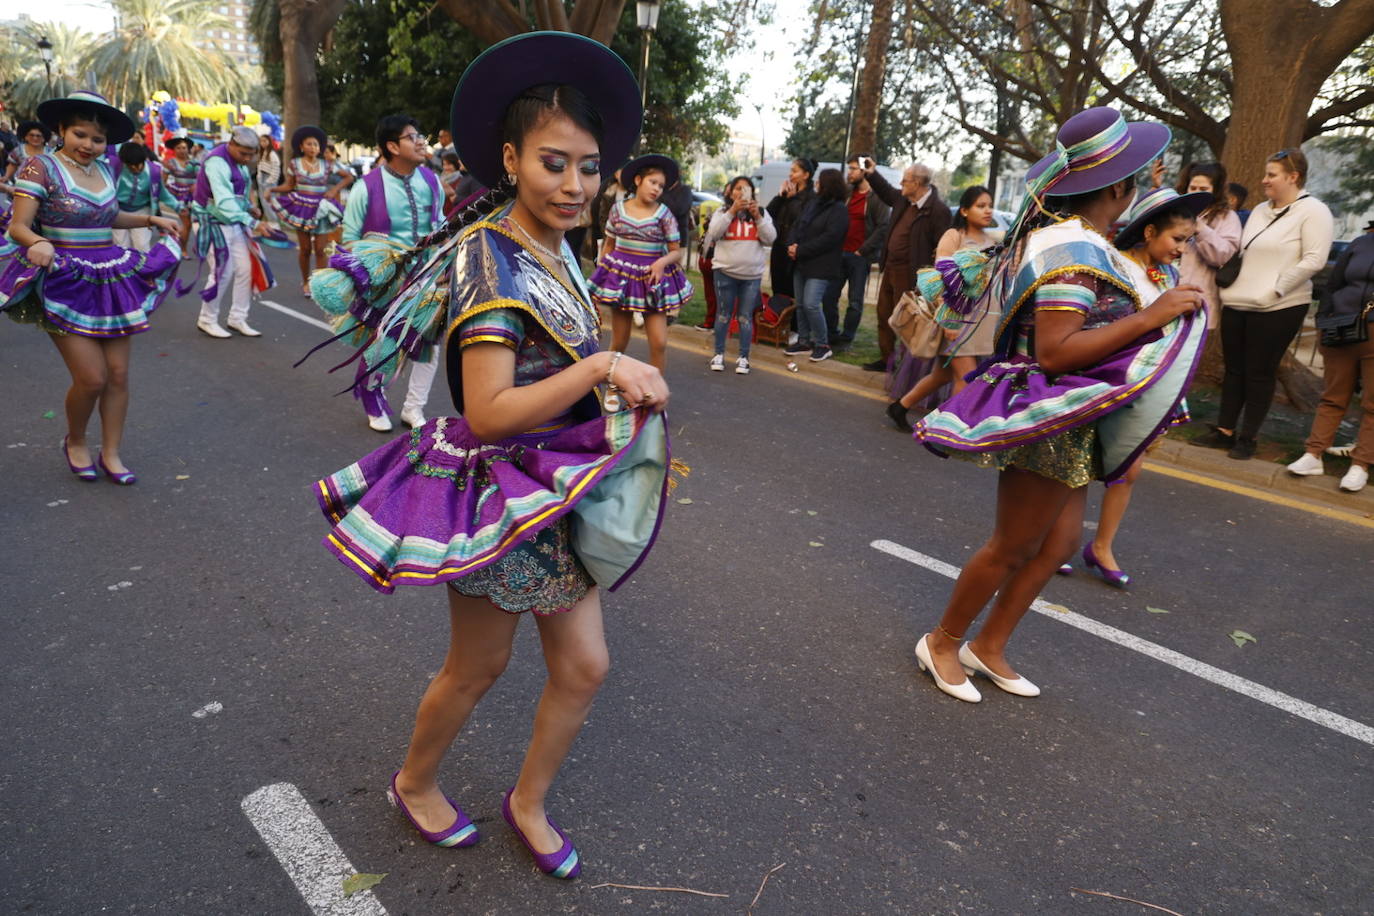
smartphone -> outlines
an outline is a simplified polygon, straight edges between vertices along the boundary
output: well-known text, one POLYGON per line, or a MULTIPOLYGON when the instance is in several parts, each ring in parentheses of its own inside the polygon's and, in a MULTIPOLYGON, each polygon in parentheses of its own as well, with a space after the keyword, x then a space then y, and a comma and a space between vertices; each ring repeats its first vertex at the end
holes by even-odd
POLYGON ((877 165, 873 159, 867 157, 863 157, 860 163, 861 167, 865 172, 871 170, 877 165))
POLYGON ((743 201, 748 202, 753 200, 753 189, 748 185, 746 184, 739 187, 737 195, 738 199, 743 201))

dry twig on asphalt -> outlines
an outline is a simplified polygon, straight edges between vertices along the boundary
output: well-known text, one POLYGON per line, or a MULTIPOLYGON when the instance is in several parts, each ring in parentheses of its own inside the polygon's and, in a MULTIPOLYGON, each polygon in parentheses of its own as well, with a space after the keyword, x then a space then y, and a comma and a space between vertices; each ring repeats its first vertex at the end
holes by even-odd
POLYGON ((753 907, 756 905, 762 894, 765 886, 771 875, 783 867, 787 863, 782 863, 775 866, 766 873, 763 878, 756 894, 749 906, 749 912, 752 913, 753 907))
POLYGON ((1106 892, 1092 891, 1076 887, 1071 887, 1071 891, 1104 897, 1122 901, 1129 902, 1174 916, 1183 916, 1177 912, 1158 905, 1106 892))
POLYGON ((674 887, 643 886, 607 882, 593 885, 590 889, 609 887, 624 889, 651 891, 678 892, 717 898, 727 898, 728 894, 713 893, 688 888, 674 887))

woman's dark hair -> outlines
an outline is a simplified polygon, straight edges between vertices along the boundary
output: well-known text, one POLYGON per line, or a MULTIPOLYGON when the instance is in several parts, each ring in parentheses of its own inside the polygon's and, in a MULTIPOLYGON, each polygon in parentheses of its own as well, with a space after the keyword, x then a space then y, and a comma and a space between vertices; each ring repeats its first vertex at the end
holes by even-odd
MULTIPOLYGON (((502 139, 519 150, 526 136, 552 115, 560 113, 593 137, 600 147, 604 137, 604 124, 600 114, 581 90, 569 85, 550 84, 538 85, 525 90, 508 105, 503 122, 502 139)), ((415 251, 445 242, 464 228, 477 222, 515 197, 515 187, 508 176, 500 179, 496 186, 463 202, 439 228, 418 242, 415 251)))
POLYGON ((452 165, 456 171, 461 166, 461 161, 455 152, 444 152, 441 157, 442 162, 452 165))
POLYGON ((384 160, 389 160, 392 155, 387 148, 388 143, 399 142, 401 135, 407 127, 414 127, 418 131, 418 122, 412 117, 402 114, 382 116, 377 123, 375 134, 375 140, 379 153, 384 160))
POLYGON ((1204 216, 1225 212, 1231 208, 1225 192, 1228 186, 1228 174, 1224 164, 1214 161, 1189 163, 1182 171, 1176 190, 1181 194, 1188 194, 1188 187, 1194 177, 1201 175, 1209 179, 1213 189, 1214 200, 1203 213, 1204 216))
POLYGON ((815 179, 818 166, 816 160, 804 157, 797 157, 792 162, 806 172, 809 180, 815 179))
POLYGON ((1193 210, 1183 204, 1173 204, 1156 212, 1144 223, 1129 233, 1123 232, 1118 234, 1114 241, 1115 246, 1121 250, 1127 250, 1145 241, 1145 230, 1150 227, 1154 228, 1157 234, 1165 231, 1178 222, 1185 221, 1193 224, 1197 218, 1193 210))
POLYGON ((728 203, 730 200, 730 194, 740 182, 745 182, 756 195, 757 190, 752 180, 749 176, 739 175, 730 180, 725 187, 723 196, 728 203))
POLYGON ((26 120, 20 122, 16 129, 16 134, 22 141, 30 131, 37 130, 41 132, 45 142, 50 138, 51 132, 43 123, 35 120, 26 120))
POLYGON ((127 143, 121 145, 118 151, 118 158, 125 166, 136 166, 144 163, 150 158, 146 148, 139 144, 127 143))
POLYGON ((1102 195, 1107 190, 1125 185, 1134 186, 1134 176, 1130 176, 1098 189, 1071 195, 1058 196, 1049 193, 1045 197, 1045 208, 1050 211, 1064 215, 1073 215, 1102 195))
POLYGON ((189 150, 192 145, 192 143, 189 138, 183 136, 170 138, 165 145, 168 149, 174 149, 181 145, 185 145, 189 150))
POLYGON ((1246 202, 1250 193, 1247 187, 1237 182, 1230 182, 1226 185, 1225 194, 1236 197, 1241 208, 1246 202))
POLYGON ((818 197, 822 200, 844 201, 847 196, 848 187, 840 170, 831 168, 822 170, 819 174, 817 189, 818 197))
POLYGON ((956 212, 953 218, 952 227, 961 230, 968 228, 968 221, 963 211, 970 208, 984 195, 991 197, 991 191, 986 187, 979 185, 969 186, 961 195, 956 212))
POLYGON ((1300 189, 1305 186, 1308 174, 1308 160, 1300 148, 1288 148, 1280 151, 1267 158, 1266 162, 1279 163, 1286 172, 1297 175, 1297 185, 1300 189))
POLYGON ((58 131, 59 135, 78 123, 92 123, 103 133, 108 135, 110 128, 104 117, 93 108, 75 107, 66 110, 60 117, 58 123, 58 131))

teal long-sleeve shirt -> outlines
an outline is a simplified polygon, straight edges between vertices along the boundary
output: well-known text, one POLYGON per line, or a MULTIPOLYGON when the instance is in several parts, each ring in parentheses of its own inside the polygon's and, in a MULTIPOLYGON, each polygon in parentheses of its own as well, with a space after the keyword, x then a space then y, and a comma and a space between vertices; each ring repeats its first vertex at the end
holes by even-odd
POLYGON ((161 178, 158 201, 154 207, 151 201, 151 177, 147 165, 142 169, 136 172, 127 167, 121 170, 116 187, 119 206, 122 211, 141 211, 149 208, 154 215, 159 215, 164 212, 175 213, 180 209, 181 204, 171 193, 166 182, 167 174, 164 168, 161 178))
POLYGON ((242 225, 250 230, 259 221, 248 211, 247 190, 251 185, 251 177, 246 167, 235 163, 231 167, 238 169, 243 177, 245 191, 244 195, 236 195, 233 190, 229 163, 217 156, 206 158, 203 168, 210 186, 212 198, 204 210, 211 219, 221 223, 242 225))
MULTIPOLYGON (((406 179, 398 178, 388 170, 383 172, 383 187, 386 193, 387 210, 391 225, 389 238, 411 246, 433 230, 433 196, 428 182, 416 171, 406 179), (407 184, 413 197, 414 210, 407 190, 407 184)), ((344 215, 342 241, 348 244, 362 237, 362 229, 368 206, 368 190, 366 182, 357 181, 350 188, 344 215)))

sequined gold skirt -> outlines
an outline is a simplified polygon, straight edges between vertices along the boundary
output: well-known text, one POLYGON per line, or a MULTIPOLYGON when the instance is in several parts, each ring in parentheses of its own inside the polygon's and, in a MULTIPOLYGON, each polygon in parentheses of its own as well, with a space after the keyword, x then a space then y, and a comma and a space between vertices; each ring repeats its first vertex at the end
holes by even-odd
POLYGON ((996 452, 949 451, 951 457, 970 462, 980 467, 1002 470, 1015 467, 1063 483, 1071 488, 1083 487, 1104 475, 1101 449, 1095 424, 1088 423, 1040 441, 996 452))

